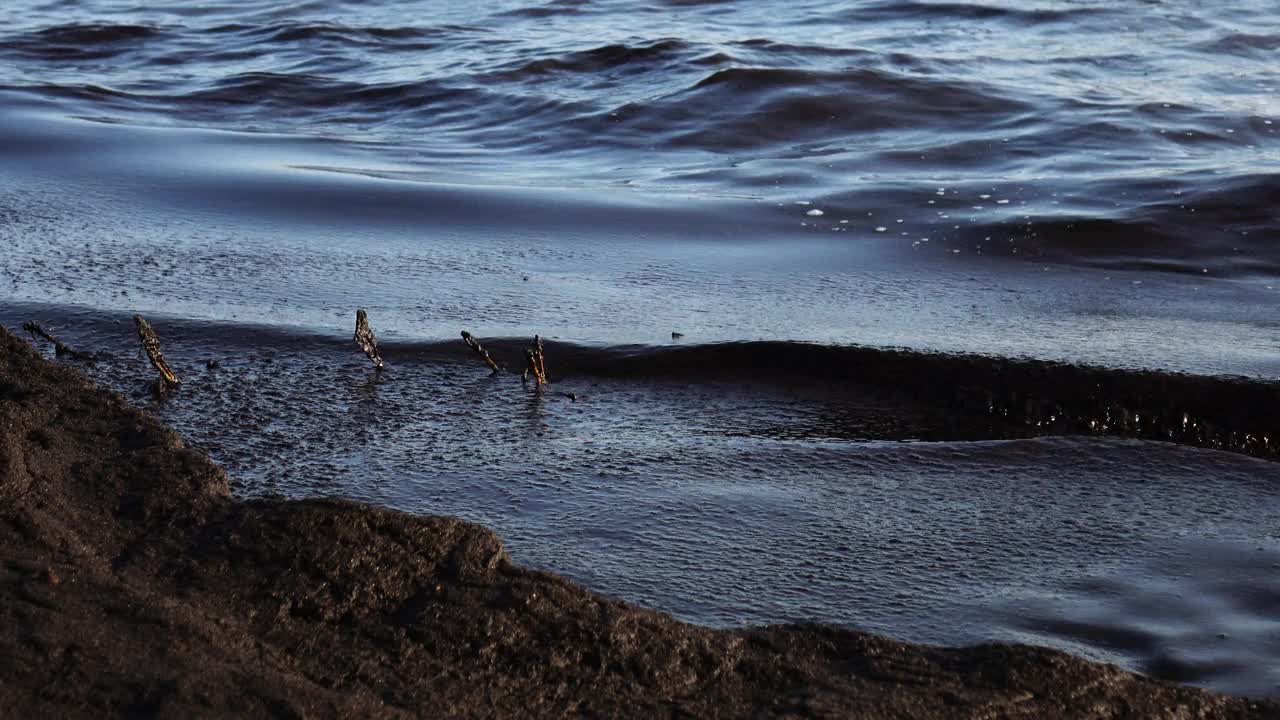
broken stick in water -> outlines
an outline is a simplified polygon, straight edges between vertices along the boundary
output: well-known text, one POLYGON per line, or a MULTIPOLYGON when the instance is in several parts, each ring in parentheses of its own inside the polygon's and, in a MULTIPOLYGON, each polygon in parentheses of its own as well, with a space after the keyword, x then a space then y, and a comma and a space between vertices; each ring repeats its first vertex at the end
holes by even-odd
POLYGON ((500 368, 490 355, 469 332, 464 330, 461 335, 465 343, 474 351, 481 356, 482 359, 491 370, 493 375, 496 375, 500 372, 500 368))
POLYGON ((161 351, 159 339, 149 323, 140 315, 135 315, 134 319, 136 328, 144 350, 153 366, 160 372, 162 381, 160 385, 161 389, 169 385, 179 385, 180 381, 167 364, 161 351))
POLYGON ((379 353, 375 336, 369 325, 366 311, 358 308, 356 316, 356 326, 353 340, 369 358, 377 369, 381 369, 385 366, 379 353))
POLYGON ((537 385, 541 386, 548 383, 545 368, 545 358, 542 340, 539 336, 535 335, 533 344, 525 351, 526 367, 522 374, 522 381, 527 382, 528 377, 531 373, 537 381, 537 385))
POLYGON ((89 352, 77 351, 64 344, 38 324, 33 321, 28 321, 22 326, 33 338, 40 337, 54 345, 56 356, 68 355, 77 360, 92 361, 96 359, 96 354, 89 352))
POLYGON ((537 379, 536 363, 533 357, 532 350, 526 349, 524 354, 526 360, 525 367, 521 374, 522 383, 527 383, 530 374, 534 374, 535 380, 537 379))
POLYGON ((537 374, 541 384, 547 384, 548 382, 545 366, 545 358, 543 342, 539 335, 535 335, 534 342, 534 356, 537 366, 537 374))

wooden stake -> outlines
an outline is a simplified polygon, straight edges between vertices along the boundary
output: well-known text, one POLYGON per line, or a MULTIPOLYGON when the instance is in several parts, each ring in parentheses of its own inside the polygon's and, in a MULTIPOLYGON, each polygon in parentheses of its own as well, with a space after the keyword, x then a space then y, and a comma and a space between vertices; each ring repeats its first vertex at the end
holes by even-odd
POLYGON ((537 374, 540 384, 547 384, 548 382, 545 366, 545 356, 543 342, 539 335, 535 335, 534 342, 534 356, 537 366, 537 374))
POLYGON ((152 365, 161 374, 162 386, 180 384, 179 380, 167 364, 161 351, 159 339, 149 323, 140 315, 135 315, 134 320, 138 335, 144 349, 152 365))
POLYGON ((378 350, 376 338, 368 323, 367 314, 364 309, 358 309, 356 315, 356 326, 353 340, 373 363, 376 368, 381 369, 385 366, 378 350))
POLYGON ((548 384, 545 368, 545 359, 543 345, 540 336, 535 335, 533 344, 525 351, 526 367, 522 374, 522 381, 527 382, 528 377, 531 373, 539 386, 548 384))
POLYGON ((478 342, 470 333, 464 330, 461 335, 465 343, 474 351, 481 356, 482 359, 491 370, 493 375, 499 374, 500 369, 496 362, 492 359, 490 355, 478 342))

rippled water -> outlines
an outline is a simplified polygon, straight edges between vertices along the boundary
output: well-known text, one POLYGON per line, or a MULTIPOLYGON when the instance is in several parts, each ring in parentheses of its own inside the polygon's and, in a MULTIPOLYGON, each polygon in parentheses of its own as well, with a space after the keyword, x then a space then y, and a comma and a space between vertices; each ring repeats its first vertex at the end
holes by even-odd
MULTIPOLYGON (((896 381, 812 375, 800 361, 757 362, 760 339, 991 354, 1261 379, 1280 378, 1280 20, 1273 3, 1115 2, 502 2, 475 8, 430 2, 175 3, 6 1, 0 13, 0 321, 13 328, 34 317, 74 346, 108 352, 89 372, 159 414, 229 467, 242 493, 343 494, 417 511, 455 513, 498 528, 518 559, 704 623, 751 623, 803 618, 845 623, 935 643, 1009 638, 1051 644, 1171 678, 1252 694, 1280 695, 1280 531, 1275 462, 1136 439, 1029 437, 1055 431, 905 395, 896 381), (489 380, 455 339, 463 327, 483 338, 552 337, 553 391, 538 394, 509 377, 489 380), (162 404, 150 396, 130 332, 133 311, 149 316, 186 383, 162 404), (353 308, 367 307, 391 368, 374 376, 348 341, 353 308), (693 357, 654 350, 665 344, 706 351, 696 373, 660 373, 693 357)), ((1263 400, 1242 410, 1238 436, 1271 437, 1276 414, 1263 400)), ((494 351, 515 365, 522 340, 497 340, 494 351)))

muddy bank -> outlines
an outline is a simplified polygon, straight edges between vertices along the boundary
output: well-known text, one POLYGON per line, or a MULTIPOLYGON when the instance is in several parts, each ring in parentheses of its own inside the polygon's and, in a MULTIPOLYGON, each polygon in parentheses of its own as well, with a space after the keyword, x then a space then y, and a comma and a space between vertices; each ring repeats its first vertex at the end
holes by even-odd
POLYGON ((1280 706, 1159 682, 1048 650, 1006 644, 953 649, 909 645, 878 636, 821 626, 793 626, 715 632, 590 593, 568 581, 513 565, 493 532, 455 519, 413 516, 338 500, 236 502, 220 469, 150 417, 91 385, 74 369, 47 362, 6 331, 0 330, 0 623, 0 706, 21 717, 353 717, 662 716, 1001 717, 1276 717, 1280 706))

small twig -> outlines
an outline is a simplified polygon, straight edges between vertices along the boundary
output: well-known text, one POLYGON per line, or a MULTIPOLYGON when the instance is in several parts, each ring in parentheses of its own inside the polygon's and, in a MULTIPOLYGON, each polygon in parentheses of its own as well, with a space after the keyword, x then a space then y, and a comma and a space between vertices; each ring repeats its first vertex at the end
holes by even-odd
POLYGON ((170 385, 179 385, 180 381, 167 364, 161 351, 159 339, 149 323, 140 315, 134 315, 136 329, 144 350, 153 366, 160 372, 162 380, 160 388, 163 392, 164 387, 170 385))
POLYGON ((368 323, 367 314, 364 309, 358 309, 356 316, 356 326, 353 340, 373 363, 376 368, 381 369, 385 366, 378 350, 376 338, 368 323))
POLYGON ((549 383, 545 367, 545 356, 543 342, 540 336, 535 335, 533 344, 531 348, 531 353, 534 366, 534 371, 539 385, 544 385, 549 383))
POLYGON ((470 333, 464 330, 461 335, 465 343, 474 351, 481 356, 482 359, 491 370, 493 375, 497 375, 500 371, 499 367, 489 354, 470 333))
POLYGON ((77 360, 88 361, 93 361, 97 358, 95 353, 78 351, 71 348, 64 344, 34 321, 28 321, 21 326, 34 338, 39 337, 54 345, 56 356, 68 355, 77 360))

